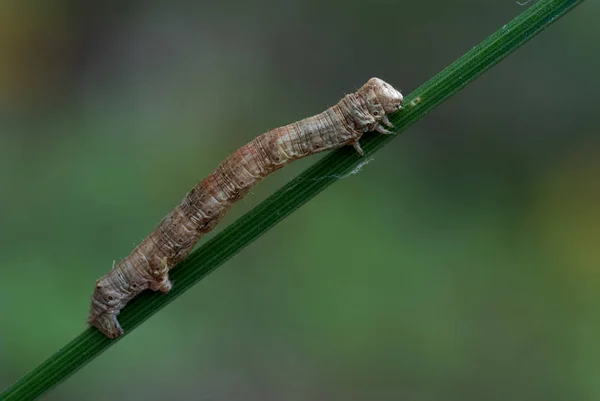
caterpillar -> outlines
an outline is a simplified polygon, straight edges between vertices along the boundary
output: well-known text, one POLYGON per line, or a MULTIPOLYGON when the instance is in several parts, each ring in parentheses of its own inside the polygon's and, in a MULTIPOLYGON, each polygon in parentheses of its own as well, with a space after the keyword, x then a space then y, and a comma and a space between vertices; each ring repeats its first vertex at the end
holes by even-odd
POLYGON ((114 266, 110 272, 96 281, 88 322, 110 338, 115 338, 125 333, 116 318, 128 302, 146 289, 168 293, 172 286, 168 273, 170 268, 175 266, 184 259, 203 235, 215 227, 234 203, 244 197, 256 183, 292 161, 320 152, 351 144, 360 155, 365 155, 358 141, 365 132, 377 131, 383 134, 393 134, 387 129, 393 127, 387 115, 402 109, 403 96, 400 92, 379 78, 372 78, 356 92, 345 96, 338 103, 319 114, 288 125, 271 130, 257 137, 225 159, 215 170, 189 192, 184 198, 130 254, 114 266))

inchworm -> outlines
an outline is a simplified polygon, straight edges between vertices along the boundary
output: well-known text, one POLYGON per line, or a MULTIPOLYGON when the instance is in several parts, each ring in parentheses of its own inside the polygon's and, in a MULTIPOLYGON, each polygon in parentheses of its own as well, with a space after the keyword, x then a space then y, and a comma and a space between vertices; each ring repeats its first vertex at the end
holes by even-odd
POLYGON ((130 300, 146 289, 168 293, 172 286, 167 272, 184 259, 203 235, 213 229, 235 202, 244 197, 257 182, 294 160, 319 152, 352 144, 359 154, 364 155, 358 141, 364 133, 374 130, 384 134, 392 134, 385 126, 392 127, 387 115, 402 109, 403 95, 390 85, 377 78, 372 78, 355 93, 347 95, 336 104, 320 114, 302 120, 264 133, 226 158, 216 170, 191 190, 184 198, 130 254, 113 267, 109 273, 96 281, 88 322, 110 338, 116 338, 124 333, 117 319, 120 312, 130 300))

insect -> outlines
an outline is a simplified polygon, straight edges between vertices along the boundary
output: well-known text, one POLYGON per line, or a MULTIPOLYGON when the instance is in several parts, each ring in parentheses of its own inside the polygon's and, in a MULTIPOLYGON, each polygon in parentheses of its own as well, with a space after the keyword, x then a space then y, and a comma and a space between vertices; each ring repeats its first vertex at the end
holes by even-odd
POLYGON ((173 287, 168 275, 169 270, 184 259, 203 235, 215 227, 234 203, 245 196, 256 183, 268 175, 295 160, 315 153, 348 145, 352 145, 360 155, 364 154, 358 141, 365 132, 377 131, 383 134, 393 134, 387 129, 392 127, 387 115, 402 109, 403 95, 390 85, 378 78, 372 78, 356 92, 345 96, 335 105, 319 114, 288 125, 271 130, 259 136, 226 158, 215 171, 193 188, 184 198, 128 256, 115 265, 109 273, 96 281, 88 322, 110 338, 116 338, 124 333, 117 319, 120 312, 130 300, 146 289, 167 293, 173 287))

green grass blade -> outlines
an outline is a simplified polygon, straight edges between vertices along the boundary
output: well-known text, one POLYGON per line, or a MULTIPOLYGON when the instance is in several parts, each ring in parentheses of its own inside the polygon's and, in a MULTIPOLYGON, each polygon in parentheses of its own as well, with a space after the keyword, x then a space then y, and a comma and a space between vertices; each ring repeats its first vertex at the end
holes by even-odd
MULTIPOLYGON (((248 213, 235 222, 191 254, 189 258, 170 273, 175 285, 168 295, 147 292, 132 301, 121 314, 120 321, 127 334, 136 327, 191 287, 204 277, 332 183, 357 167, 365 159, 358 157, 351 147, 330 153, 248 213)), ((517 17, 405 98, 406 110, 392 117, 397 132, 401 132, 537 34, 584 0, 541 0, 517 17)), ((31 400, 37 398, 68 377, 117 341, 108 339, 95 330, 87 329, 81 334, 5 391, 0 396, 0 400, 31 400)), ((392 140, 395 136, 367 135, 361 142, 367 157, 392 140)))

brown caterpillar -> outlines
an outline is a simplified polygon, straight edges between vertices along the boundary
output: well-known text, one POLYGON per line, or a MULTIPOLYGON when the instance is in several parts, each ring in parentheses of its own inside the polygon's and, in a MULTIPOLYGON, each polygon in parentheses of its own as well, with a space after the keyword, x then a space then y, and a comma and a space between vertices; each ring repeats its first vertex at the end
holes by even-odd
POLYGON ((173 287, 167 272, 184 259, 202 236, 214 228, 234 203, 245 196, 256 183, 278 169, 295 160, 319 152, 351 144, 359 154, 364 155, 358 141, 364 133, 375 130, 384 134, 392 134, 382 124, 392 127, 387 115, 402 109, 403 95, 390 85, 377 78, 372 78, 355 93, 347 95, 336 104, 318 115, 275 129, 259 136, 232 154, 219 165, 216 170, 191 190, 179 205, 163 218, 153 232, 134 249, 131 254, 116 264, 108 274, 97 280, 88 322, 110 338, 116 338, 124 333, 116 317, 127 302, 146 289, 166 293, 173 287))

